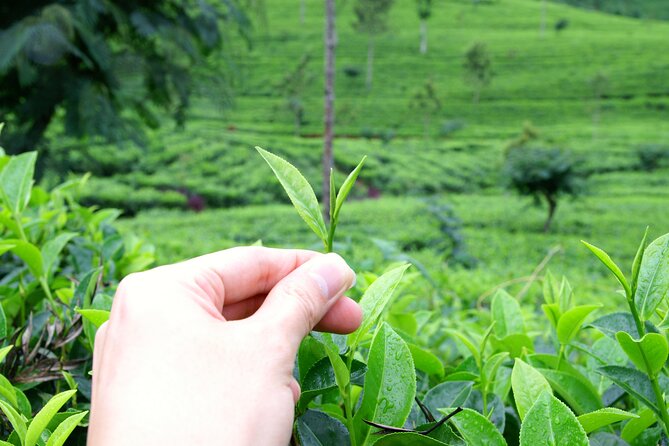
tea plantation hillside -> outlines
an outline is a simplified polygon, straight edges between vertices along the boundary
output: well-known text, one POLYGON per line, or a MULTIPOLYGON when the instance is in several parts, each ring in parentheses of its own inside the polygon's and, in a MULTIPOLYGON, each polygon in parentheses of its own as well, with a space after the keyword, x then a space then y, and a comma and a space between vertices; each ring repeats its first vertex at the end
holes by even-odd
MULTIPOLYGON (((510 0, 475 5, 465 0, 437 3, 429 23, 429 51, 425 56, 418 53, 418 19, 412 2, 397 2, 391 11, 389 32, 377 38, 372 90, 365 89, 366 37, 353 32, 351 3, 344 3, 338 14, 337 126, 336 163, 342 172, 354 165, 363 153, 370 155, 364 182, 385 194, 419 195, 445 191, 475 191, 499 184, 497 174, 504 147, 521 132, 525 122, 529 121, 543 136, 541 144, 569 148, 582 156, 583 169, 602 171, 628 169, 637 163, 636 146, 646 143, 661 143, 669 134, 669 87, 666 82, 669 65, 668 23, 619 17, 552 3, 547 3, 547 31, 540 33, 540 1, 510 0), (463 69, 464 53, 474 41, 487 44, 494 74, 490 85, 482 90, 478 104, 463 69), (442 107, 428 116, 410 106, 411 98, 431 79, 442 107), (569 24, 557 33, 552 26, 562 19, 569 24)), ((299 24, 299 1, 267 1, 266 20, 257 19, 252 49, 237 40, 229 43, 239 56, 219 63, 237 70, 233 108, 222 110, 219 98, 196 99, 185 131, 176 131, 168 126, 152 135, 149 146, 143 150, 127 146, 121 150, 89 143, 80 151, 69 150, 76 142, 51 148, 61 171, 93 172, 89 200, 134 212, 151 206, 184 208, 188 197, 201 197, 207 207, 260 204, 281 199, 282 194, 253 154, 253 146, 260 145, 294 160, 315 183, 318 179, 322 106, 321 62, 322 10, 319 3, 309 3, 304 25, 299 24), (294 119, 278 86, 306 54, 312 57, 304 77, 312 78, 300 96, 304 109, 300 137, 295 137, 294 119)))

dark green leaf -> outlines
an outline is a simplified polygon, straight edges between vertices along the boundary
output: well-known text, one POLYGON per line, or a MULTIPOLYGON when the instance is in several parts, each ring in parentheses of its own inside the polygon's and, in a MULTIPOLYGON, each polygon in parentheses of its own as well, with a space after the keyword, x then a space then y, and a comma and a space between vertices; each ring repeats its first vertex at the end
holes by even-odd
POLYGON ((627 333, 622 331, 617 333, 616 337, 620 345, 634 365, 640 370, 648 375, 655 376, 663 367, 669 355, 669 346, 664 335, 657 333, 647 333, 641 340, 635 340, 627 333))
POLYGON ((29 202, 33 180, 37 152, 28 152, 11 158, 0 174, 0 189, 2 190, 3 200, 10 211, 18 216, 29 202))
POLYGON ((57 266, 58 257, 65 246, 76 234, 74 233, 62 233, 53 239, 46 242, 43 246, 41 252, 43 260, 43 266, 46 276, 50 275, 54 267, 57 266))
POLYGON ((326 356, 325 347, 320 341, 311 336, 307 336, 302 341, 299 348, 297 359, 299 376, 301 385, 303 386, 303 381, 306 377, 308 370, 317 362, 326 356))
MULTIPOLYGON (((304 378, 302 378, 301 387, 302 392, 300 397, 299 406, 302 409, 306 408, 307 404, 315 397, 328 391, 337 388, 337 384, 335 372, 329 357, 324 357, 315 363, 309 370, 304 378)), ((351 377, 352 382, 357 383, 361 382, 367 370, 366 365, 360 361, 354 360, 352 364, 351 377)))
POLYGON ((447 444, 430 437, 416 433, 394 433, 392 434, 384 435, 375 442, 373 446, 442 446, 447 444))
POLYGON ((7 320, 2 303, 0 303, 0 339, 4 339, 7 335, 7 320))
POLYGON ((601 399, 595 388, 581 375, 575 376, 568 372, 558 370, 546 369, 538 369, 541 373, 548 381, 557 394, 578 414, 582 414, 594 411, 604 407, 601 399))
POLYGON ((318 202, 313 190, 309 183, 293 165, 279 157, 258 147, 255 147, 271 168, 283 187, 300 216, 307 224, 319 237, 324 242, 326 242, 328 235, 318 202))
POLYGON ((348 431, 342 422, 322 412, 313 410, 309 410, 297 419, 297 430, 301 446, 345 446, 350 445, 350 440, 348 431))
POLYGON ((635 397, 658 414, 660 413, 655 403, 655 397, 652 388, 651 382, 647 376, 641 372, 637 370, 625 367, 615 366, 605 366, 596 370, 611 380, 619 386, 635 397))
POLYGON ((652 316, 655 310, 665 297, 669 291, 669 234, 666 234, 650 243, 644 252, 643 259, 641 263, 636 292, 634 298, 635 303, 641 317, 646 320, 652 316))
POLYGON ((629 446, 629 444, 616 435, 606 432, 597 432, 589 436, 590 446, 629 446))
POLYGON ((588 439, 585 432, 576 418, 566 405, 553 396, 548 392, 543 392, 526 415, 521 427, 520 438, 520 446, 552 446, 557 445, 582 446, 588 446, 588 439))
MULTIPOLYGON (((639 337, 634 318, 631 313, 623 312, 616 312, 603 316, 588 324, 586 326, 595 328, 612 339, 616 340, 616 335, 620 330, 631 335, 633 339, 639 339, 639 337)), ((646 321, 645 326, 647 332, 659 332, 650 322, 646 321)))
POLYGON ((370 428, 363 420, 367 420, 390 426, 403 426, 411 409, 416 391, 416 382, 415 371, 411 354, 407 345, 392 329, 388 324, 384 323, 380 326, 375 335, 370 348, 368 363, 368 371, 365 377, 364 393, 359 408, 354 417, 354 424, 356 428, 357 444, 363 445, 369 436, 370 428))

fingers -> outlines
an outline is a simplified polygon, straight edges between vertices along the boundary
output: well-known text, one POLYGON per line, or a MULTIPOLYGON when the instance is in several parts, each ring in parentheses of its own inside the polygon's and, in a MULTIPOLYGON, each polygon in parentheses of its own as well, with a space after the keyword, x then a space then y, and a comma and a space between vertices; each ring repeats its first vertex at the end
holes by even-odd
POLYGON ((186 280, 197 281, 200 288, 221 312, 223 305, 230 305, 258 295, 265 295, 281 280, 297 268, 312 258, 323 255, 316 252, 303 250, 275 249, 260 247, 238 247, 198 257, 169 267, 173 270, 174 274, 186 280))
MULTIPOLYGON (((315 326, 315 330, 340 334, 347 334, 353 332, 360 324, 362 317, 362 312, 360 307, 355 301, 345 296, 338 300, 315 326)), ((233 321, 247 318, 253 315, 262 305, 265 299, 264 295, 252 297, 234 304, 225 306, 222 313, 225 319, 229 321, 233 321)))
MULTIPOLYGON (((262 323, 273 326, 296 348, 304 337, 308 334, 337 302, 344 292, 352 286, 355 278, 355 274, 338 254, 328 254, 313 258, 296 269, 277 284, 270 292, 254 318, 262 323)), ((343 304, 337 311, 347 313, 356 311, 350 308, 352 302, 343 304)))

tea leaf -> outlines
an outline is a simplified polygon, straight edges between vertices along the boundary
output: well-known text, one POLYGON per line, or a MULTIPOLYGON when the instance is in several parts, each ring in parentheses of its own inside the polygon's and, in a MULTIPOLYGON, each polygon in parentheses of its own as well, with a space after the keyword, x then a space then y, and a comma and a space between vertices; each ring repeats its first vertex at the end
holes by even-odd
POLYGON ((553 327, 557 329, 557 325, 562 313, 559 308, 559 303, 552 303, 550 304, 544 304, 541 306, 544 313, 549 321, 553 327))
POLYGON ((633 419, 626 423, 621 432, 621 438, 630 444, 643 432, 657 421, 655 413, 651 409, 643 408, 638 412, 638 418, 633 419))
POLYGON ((255 148, 268 164, 283 187, 300 216, 307 224, 319 237, 325 244, 327 240, 328 234, 315 193, 309 183, 293 165, 279 157, 258 147, 255 148))
POLYGON ((521 357, 524 353, 524 351, 531 352, 534 350, 532 340, 525 334, 512 334, 502 339, 493 338, 493 344, 497 350, 507 351, 512 358, 521 357))
POLYGON ((67 418, 62 422, 58 426, 50 436, 45 446, 61 446, 65 444, 65 442, 71 433, 77 426, 80 422, 88 413, 88 410, 80 413, 73 415, 67 418))
POLYGON ((2 197, 8 209, 15 215, 19 215, 28 203, 30 197, 33 180, 37 152, 28 152, 20 155, 11 157, 9 161, 0 174, 0 188, 2 192, 2 197))
POLYGON ((24 418, 12 407, 6 402, 0 399, 0 408, 7 418, 17 434, 23 445, 25 440, 27 427, 24 418))
POLYGON ((376 279, 366 290, 359 302, 362 310, 363 316, 360 327, 348 337, 349 345, 357 345, 361 337, 368 332, 377 320, 389 302, 406 269, 411 265, 404 264, 389 271, 376 279))
MULTIPOLYGON (((305 409, 310 401, 317 396, 333 389, 337 388, 336 374, 329 357, 325 357, 315 363, 309 370, 302 379, 301 386, 302 393, 300 394, 299 409, 305 409)), ((367 366, 363 363, 353 359, 350 379, 355 384, 362 384, 363 378, 367 370, 367 366)))
POLYGON ((629 446, 629 444, 616 435, 606 432, 600 432, 593 433, 589 438, 590 446, 629 446))
POLYGON ((634 259, 632 267, 631 286, 632 292, 636 293, 638 282, 638 278, 640 270, 641 263, 644 256, 644 252, 646 247, 646 243, 649 227, 646 227, 642 240, 639 246, 634 259))
POLYGON ((520 419, 523 420, 539 396, 545 392, 552 394, 550 385, 544 376, 538 371, 531 366, 527 364, 519 358, 516 358, 511 377, 512 388, 516 405, 520 419))
POLYGON ((596 390, 587 380, 587 378, 577 376, 565 371, 539 368, 539 372, 547 379, 551 386, 572 409, 578 414, 582 414, 600 409, 604 406, 600 397, 596 390))
POLYGON ((0 305, 0 339, 2 339, 6 338, 7 334, 7 319, 1 302, 0 305))
POLYGON ((634 298, 635 303, 640 315, 644 319, 649 319, 669 291, 669 233, 650 243, 644 252, 643 258, 641 262, 636 291, 634 298))
POLYGON ((509 358, 509 352, 500 352, 493 355, 486 360, 483 369, 483 375, 490 381, 494 380, 498 370, 501 365, 505 360, 509 358))
POLYGON ((48 425, 52 418, 58 411, 77 391, 75 390, 71 390, 62 392, 52 397, 35 416, 28 427, 24 442, 24 446, 35 446, 41 434, 48 425))
MULTIPOLYGON (((484 416, 472 409, 465 408, 464 410, 453 417, 452 422, 468 444, 484 444, 488 446, 506 446, 506 442, 496 427, 484 416)), ((440 409, 440 412, 446 415, 454 409, 440 409)))
POLYGON ((74 233, 62 233, 53 239, 46 242, 43 246, 41 252, 43 260, 43 267, 47 276, 49 276, 55 266, 61 252, 66 245, 76 234, 74 233))
POLYGON ((423 400, 423 404, 429 409, 431 413, 436 414, 439 409, 444 408, 462 406, 467 400, 472 392, 473 382, 469 381, 447 381, 436 385, 427 392, 423 400))
POLYGON ((404 432, 402 433, 396 433, 385 435, 375 442, 373 446, 440 446, 447 445, 447 443, 442 442, 428 436, 410 432, 404 432))
POLYGON ((97 328, 98 328, 109 319, 110 315, 110 311, 93 309, 76 309, 77 313, 81 314, 85 319, 89 321, 97 328))
POLYGON ((491 311, 492 317, 495 323, 494 328, 495 335, 500 339, 512 334, 525 334, 523 318, 518 301, 505 291, 501 289, 494 294, 491 305, 491 311))
POLYGON ((593 311, 599 308, 601 305, 582 305, 570 309, 563 314, 558 321, 557 328, 557 335, 560 343, 566 345, 576 336, 587 316, 593 311))
POLYGON ((325 350, 333 368, 336 383, 342 395, 344 394, 350 381, 349 370, 339 354, 339 349, 332 339, 330 333, 323 333, 322 336, 325 341, 325 350))
POLYGON ((362 168, 367 157, 365 155, 358 164, 345 180, 338 192, 336 199, 336 203, 332 219, 334 221, 338 221, 338 217, 341 209, 357 178, 362 168))
POLYGON ((10 250, 25 262, 33 276, 37 279, 42 278, 44 270, 43 265, 43 261, 41 253, 37 247, 31 243, 20 240, 12 240, 10 241, 16 245, 10 250))
POLYGON ((4 397, 14 408, 18 407, 18 402, 15 389, 10 382, 6 377, 0 374, 0 395, 4 397))
POLYGON ((660 413, 656 405, 651 382, 645 374, 637 370, 625 367, 608 365, 597 369, 598 372, 611 380, 620 387, 635 397, 658 414, 660 413))
POLYGON ((601 249, 582 240, 580 241, 605 265, 615 276, 623 287, 627 296, 631 296, 631 290, 629 284, 626 279, 624 275, 620 269, 610 257, 606 252, 601 249))
POLYGON ((639 416, 613 407, 609 407, 578 416, 578 420, 587 434, 602 427, 624 420, 632 418, 639 418, 639 416))
POLYGON ((302 341, 299 347, 297 358, 299 376, 301 385, 303 386, 303 382, 309 369, 317 362, 326 356, 325 347, 320 341, 311 336, 307 336, 302 341))
POLYGON ((0 349, 0 363, 3 361, 9 352, 13 347, 14 346, 10 345, 0 349))
POLYGON ((567 406, 548 392, 543 392, 527 414, 522 424, 520 434, 520 446, 549 446, 560 444, 575 446, 589 446, 588 439, 584 430, 574 415, 567 406))
POLYGON ((415 371, 411 354, 407 345, 392 329, 387 323, 383 323, 376 332, 370 348, 367 373, 365 377, 363 398, 359 408, 354 417, 354 425, 356 426, 357 444, 362 445, 366 443, 370 432, 370 427, 362 420, 367 420, 386 425, 403 426, 411 410, 416 390, 416 380, 415 371))
MULTIPOLYGON (((625 332, 631 335, 633 339, 638 339, 639 336, 634 319, 631 313, 621 312, 617 312, 603 316, 588 324, 587 326, 595 328, 607 336, 615 340, 618 332, 621 331, 625 332)), ((647 332, 659 332, 655 326, 647 320, 644 325, 647 332)))
POLYGON ((640 370, 651 376, 655 376, 663 367, 669 355, 669 346, 664 335, 656 333, 647 333, 641 340, 635 340, 627 333, 622 331, 617 333, 616 337, 619 343, 631 361, 640 370))
POLYGON ((441 377, 444 375, 444 366, 437 356, 428 350, 422 348, 414 344, 408 343, 408 346, 412 356, 416 368, 430 375, 435 375, 441 377))
POLYGON ((350 439, 348 431, 342 422, 322 412, 313 410, 309 410, 297 419, 297 431, 301 446, 345 446, 350 445, 350 439))

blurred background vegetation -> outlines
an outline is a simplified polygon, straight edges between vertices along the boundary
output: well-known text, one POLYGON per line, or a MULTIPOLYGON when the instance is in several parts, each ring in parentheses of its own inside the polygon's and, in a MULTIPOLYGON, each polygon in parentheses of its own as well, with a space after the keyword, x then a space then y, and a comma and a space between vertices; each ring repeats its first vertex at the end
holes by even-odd
MULTIPOLYGON (((398 1, 336 0, 335 128, 334 165, 339 182, 365 154, 369 157, 353 194, 356 201, 344 209, 338 248, 356 268, 378 268, 386 261, 408 257, 420 264, 426 277, 458 305, 471 305, 502 283, 521 290, 540 264, 569 277, 578 293, 604 300, 613 293, 608 281, 599 280, 605 273, 578 242, 582 238, 605 247, 620 263, 629 264, 647 224, 653 237, 669 231, 669 3, 663 0, 440 0, 398 1)), ((10 154, 37 149, 39 179, 46 187, 88 172, 92 174, 81 194, 84 203, 123 210, 122 229, 133 231, 155 245, 158 264, 259 240, 270 246, 318 247, 318 241, 303 229, 276 180, 252 147, 259 145, 290 160, 303 171, 318 193, 322 180, 324 3, 310 0, 141 1, 137 0, 70 0, 0 3, 0 121, 7 123, 0 142, 10 154)))

